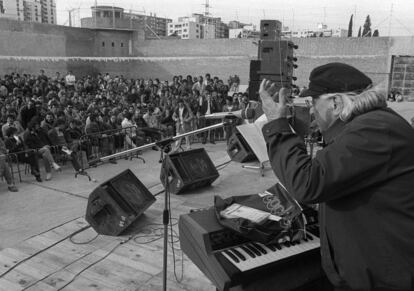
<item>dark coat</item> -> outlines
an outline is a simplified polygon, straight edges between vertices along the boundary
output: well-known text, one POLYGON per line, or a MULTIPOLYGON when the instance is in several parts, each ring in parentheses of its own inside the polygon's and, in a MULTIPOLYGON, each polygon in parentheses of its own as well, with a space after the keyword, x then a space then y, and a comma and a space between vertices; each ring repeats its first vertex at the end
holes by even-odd
POLYGON ((30 131, 26 130, 23 135, 23 139, 26 145, 29 149, 38 149, 43 147, 47 145, 51 145, 49 138, 46 132, 41 128, 40 128, 35 132, 37 133, 31 133, 30 131))
POLYGON ((355 290, 408 290, 414 290, 414 131, 408 123, 391 109, 382 109, 365 113, 346 123, 339 121, 332 125, 324 135, 327 146, 312 159, 308 155, 301 139, 291 131, 285 117, 270 122, 263 127, 263 133, 269 150, 268 154, 275 174, 297 200, 303 203, 320 203, 320 220, 322 265, 330 281, 337 287, 351 288, 355 290))
MULTIPOLYGON (((208 104, 207 100, 203 100, 201 107, 200 104, 197 111, 201 116, 205 115, 208 109, 208 104)), ((211 100, 210 103, 210 114, 213 113, 218 112, 218 107, 214 100, 211 100)))

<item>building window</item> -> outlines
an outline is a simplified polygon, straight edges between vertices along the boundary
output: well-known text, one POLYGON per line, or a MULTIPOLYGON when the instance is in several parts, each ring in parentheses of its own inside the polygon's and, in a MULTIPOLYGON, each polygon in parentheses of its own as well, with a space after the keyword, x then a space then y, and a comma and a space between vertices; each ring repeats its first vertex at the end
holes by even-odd
POLYGON ((121 43, 121 47, 124 47, 124 45, 122 41, 121 43))
POLYGON ((197 28, 196 33, 199 33, 199 30, 197 28))
POLYGON ((105 47, 105 42, 102 42, 102 47, 105 47))
POLYGON ((112 47, 115 47, 115 43, 113 41, 112 43, 112 47))
POLYGON ((187 29, 182 30, 185 32, 187 32, 187 29))

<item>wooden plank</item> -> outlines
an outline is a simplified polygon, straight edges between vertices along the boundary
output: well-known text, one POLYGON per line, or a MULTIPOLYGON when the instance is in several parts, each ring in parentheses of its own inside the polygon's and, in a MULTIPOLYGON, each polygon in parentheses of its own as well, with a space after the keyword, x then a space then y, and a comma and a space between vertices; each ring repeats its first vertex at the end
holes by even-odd
POLYGON ((37 278, 36 278, 18 270, 15 269, 10 272, 6 274, 3 278, 8 281, 18 286, 22 289, 37 281, 37 278))
POLYGON ((11 282, 7 280, 4 278, 0 278, 0 290, 3 291, 17 291, 22 289, 22 287, 14 282, 11 282))
POLYGON ((56 291, 56 289, 49 285, 45 283, 40 281, 34 285, 26 289, 28 291, 56 291))
MULTIPOLYGON (((153 276, 159 274, 162 270, 162 266, 157 265, 157 260, 154 261, 154 255, 152 255, 152 260, 148 257, 150 257, 148 254, 146 260, 135 259, 135 260, 130 257, 113 252, 105 259, 115 263, 116 265, 121 264, 137 270, 141 272, 147 273, 153 276)), ((108 253, 99 250, 93 254, 95 254, 102 257, 108 253)), ((139 256, 143 256, 144 252, 140 252, 139 256)), ((120 248, 116 250, 118 252, 120 248)), ((135 255, 138 255, 136 252, 135 255)))
MULTIPOLYGON (((136 286, 140 284, 143 284, 150 279, 152 275, 142 272, 132 267, 119 263, 113 261, 106 258, 93 266, 85 272, 85 277, 90 272, 94 272, 100 275, 108 277, 112 281, 117 282, 119 286, 127 287, 128 286, 136 286)), ((97 256, 96 254, 91 254, 93 255, 87 257, 82 260, 89 264, 94 264, 98 260, 104 256, 101 255, 97 256)), ((70 267, 71 272, 77 271, 70 267)))
MULTIPOLYGON (((82 276, 79 276, 76 280, 66 287, 63 289, 66 291, 104 291, 125 290, 129 290, 118 286, 115 288, 109 287, 102 284, 102 282, 93 280, 82 276)), ((131 290, 133 289, 128 289, 131 290)))

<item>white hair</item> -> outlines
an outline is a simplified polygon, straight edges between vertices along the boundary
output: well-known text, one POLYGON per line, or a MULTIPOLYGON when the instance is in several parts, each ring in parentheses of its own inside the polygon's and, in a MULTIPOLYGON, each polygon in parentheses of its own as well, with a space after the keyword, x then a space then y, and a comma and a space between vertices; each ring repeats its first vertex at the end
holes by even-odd
POLYGON ((386 91, 380 90, 374 88, 370 88, 360 93, 351 92, 345 93, 339 93, 335 94, 341 96, 343 106, 339 117, 343 121, 347 121, 354 117, 376 109, 387 108, 386 95, 386 91))

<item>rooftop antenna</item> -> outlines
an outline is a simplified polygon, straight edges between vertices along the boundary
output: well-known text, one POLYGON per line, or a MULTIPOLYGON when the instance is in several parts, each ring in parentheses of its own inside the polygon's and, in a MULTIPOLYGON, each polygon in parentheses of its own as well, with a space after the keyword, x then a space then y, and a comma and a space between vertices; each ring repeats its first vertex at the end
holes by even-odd
POLYGON ((202 5, 205 7, 204 15, 207 16, 211 15, 210 14, 210 11, 209 10, 211 7, 209 3, 209 0, 205 0, 205 4, 202 5))
POLYGON ((390 11, 389 22, 388 35, 390 38, 391 30, 392 22, 393 6, 393 2, 391 5, 390 11))

